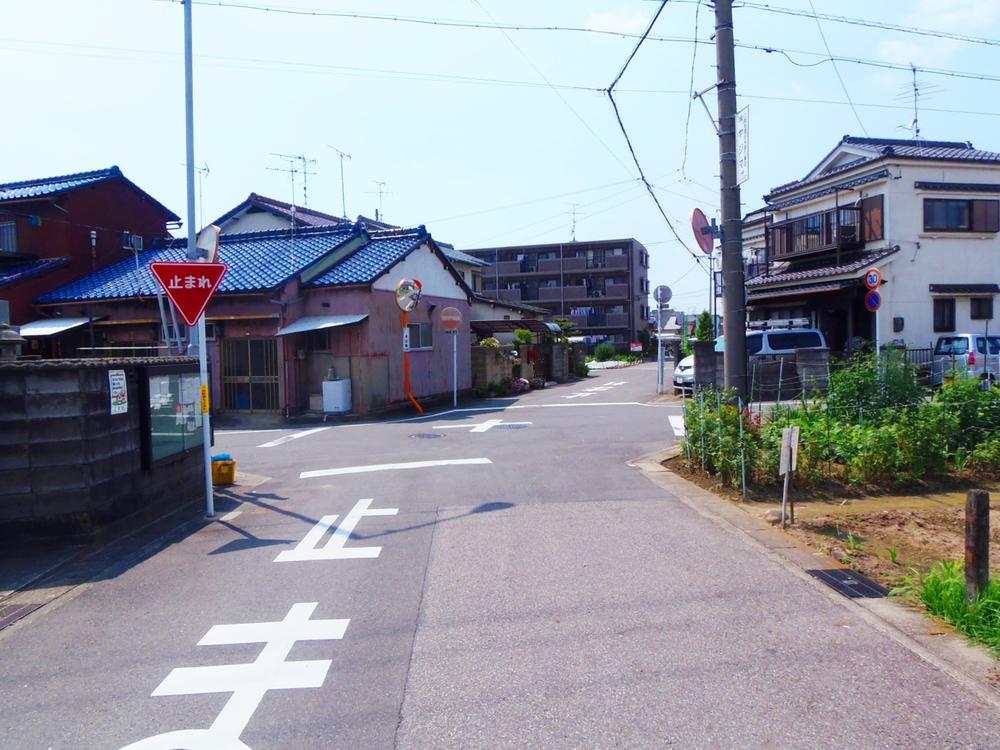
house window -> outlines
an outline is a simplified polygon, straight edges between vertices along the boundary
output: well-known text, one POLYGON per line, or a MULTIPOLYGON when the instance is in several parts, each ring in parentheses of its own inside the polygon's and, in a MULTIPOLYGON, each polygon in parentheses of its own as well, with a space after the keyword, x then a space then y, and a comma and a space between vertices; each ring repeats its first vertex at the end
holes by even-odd
POLYGON ((330 350, 330 338, 328 329, 321 329, 319 330, 311 330, 306 333, 306 350, 312 352, 324 352, 330 350))
MULTIPOLYGON (((883 194, 864 198, 861 203, 863 241, 867 242, 884 239, 883 204, 883 194)), ((846 216, 841 219, 841 225, 850 225, 850 217, 846 216)))
POLYGON ((993 297, 972 297, 970 300, 970 318, 974 320, 989 320, 993 318, 993 297))
POLYGON ((924 202, 924 231, 953 231, 996 232, 1000 231, 1000 201, 995 200, 941 199, 926 198, 924 202))
POLYGON ((417 323, 415 324, 409 324, 410 347, 411 351, 422 349, 433 349, 433 330, 430 323, 417 323))
POLYGON ((955 298, 939 298, 933 300, 933 328, 934 332, 953 332, 955 329, 955 298))
POLYGON ((16 233, 16 222, 12 221, 2 221, 0 224, 0 253, 15 253, 17 250, 16 233))

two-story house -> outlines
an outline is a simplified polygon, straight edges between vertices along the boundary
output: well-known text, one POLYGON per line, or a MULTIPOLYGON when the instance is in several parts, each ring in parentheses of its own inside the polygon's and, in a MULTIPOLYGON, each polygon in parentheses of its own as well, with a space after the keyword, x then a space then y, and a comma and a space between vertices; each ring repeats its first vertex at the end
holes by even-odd
POLYGON ((980 150, 965 142, 883 139, 846 136, 804 178, 774 188, 764 198, 766 206, 748 215, 744 225, 745 254, 748 259, 747 304, 749 319, 807 318, 824 332, 833 351, 850 351, 863 339, 926 348, 939 334, 981 330, 991 323, 1000 274, 1000 153, 980 150), (883 276, 882 303, 878 316, 866 309, 864 277, 869 268, 877 268, 883 276))
MULTIPOLYGON (((0 184, 0 320, 17 325, 28 324, 38 317, 32 307, 32 300, 37 296, 91 272, 134 255, 155 240, 169 237, 169 228, 180 223, 179 217, 125 177, 117 166, 89 172, 0 184)), ((88 317, 62 321, 59 325, 64 328, 87 323, 88 317)), ((30 328, 21 334, 32 334, 30 328)), ((50 332, 54 325, 46 324, 50 332)))

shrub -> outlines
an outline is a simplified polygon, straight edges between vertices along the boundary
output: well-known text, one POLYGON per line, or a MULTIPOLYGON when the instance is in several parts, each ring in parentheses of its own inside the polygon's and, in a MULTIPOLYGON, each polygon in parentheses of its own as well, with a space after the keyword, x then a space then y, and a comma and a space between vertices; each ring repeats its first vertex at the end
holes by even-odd
POLYGON ((574 371, 576 376, 582 378, 588 377, 590 368, 586 362, 579 362, 575 367, 574 371))
POLYGON ((994 436, 983 441, 971 449, 960 448, 956 461, 961 468, 974 474, 991 478, 1000 478, 1000 436, 994 436))
POLYGON ((973 448, 983 440, 1000 433, 1000 389, 994 388, 981 390, 980 381, 973 379, 956 380, 943 386, 937 396, 937 400, 941 407, 957 415, 958 422, 952 442, 953 451, 959 448, 973 448))
POLYGON ((513 339, 516 344, 531 344, 534 336, 530 330, 524 329, 516 329, 513 333, 513 339))
POLYGON ((688 404, 685 421, 685 445, 700 466, 704 455, 704 471, 735 487, 741 484, 741 449, 747 452, 746 464, 751 469, 756 448, 747 413, 739 411, 735 391, 704 390, 698 399, 692 399, 688 404))
POLYGON ((698 341, 711 341, 715 339, 714 322, 712 314, 706 310, 699 315, 697 321, 695 334, 698 341))
POLYGON ((544 389, 546 381, 543 377, 536 377, 531 378, 530 385, 531 389, 544 389))
POLYGON ((831 372, 827 403, 837 420, 852 423, 882 423, 888 416, 887 409, 915 407, 926 397, 926 390, 919 384, 917 367, 907 362, 903 351, 890 349, 877 358, 869 354, 858 354, 844 366, 831 372))
POLYGON ((502 346, 499 341, 496 337, 490 336, 479 341, 479 346, 494 349, 498 349, 502 346))
POLYGON ((616 352, 614 345, 609 342, 604 342, 597 345, 595 349, 595 359, 599 362, 604 362, 614 357, 616 352))

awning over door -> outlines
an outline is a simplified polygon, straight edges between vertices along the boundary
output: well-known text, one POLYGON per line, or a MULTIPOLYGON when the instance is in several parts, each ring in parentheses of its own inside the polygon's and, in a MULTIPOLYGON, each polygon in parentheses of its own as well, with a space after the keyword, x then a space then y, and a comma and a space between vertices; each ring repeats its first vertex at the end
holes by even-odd
POLYGON ((75 318, 55 318, 38 320, 20 326, 19 330, 21 337, 41 337, 55 335, 80 326, 88 324, 92 318, 82 317, 75 318))
POLYGON ((369 316, 366 314, 358 314, 354 315, 312 316, 307 316, 299 319, 278 331, 276 335, 281 336, 292 334, 356 324, 365 320, 369 316))

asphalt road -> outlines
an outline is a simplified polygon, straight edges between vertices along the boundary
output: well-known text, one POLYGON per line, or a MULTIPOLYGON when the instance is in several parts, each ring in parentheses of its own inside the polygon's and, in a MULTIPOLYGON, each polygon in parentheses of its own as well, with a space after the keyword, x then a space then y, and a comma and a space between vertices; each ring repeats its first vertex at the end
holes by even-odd
POLYGON ((234 454, 241 474, 260 483, 220 502, 221 519, 172 531, 133 562, 118 564, 0 634, 0 747, 98 750, 128 747, 196 750, 325 748, 430 750, 434 748, 997 748, 996 711, 815 586, 796 577, 743 540, 689 509, 625 462, 675 442, 668 416, 680 414, 677 405, 654 401, 655 371, 651 365, 602 372, 584 382, 527 394, 500 412, 491 404, 408 421, 219 434, 216 448, 234 454))

